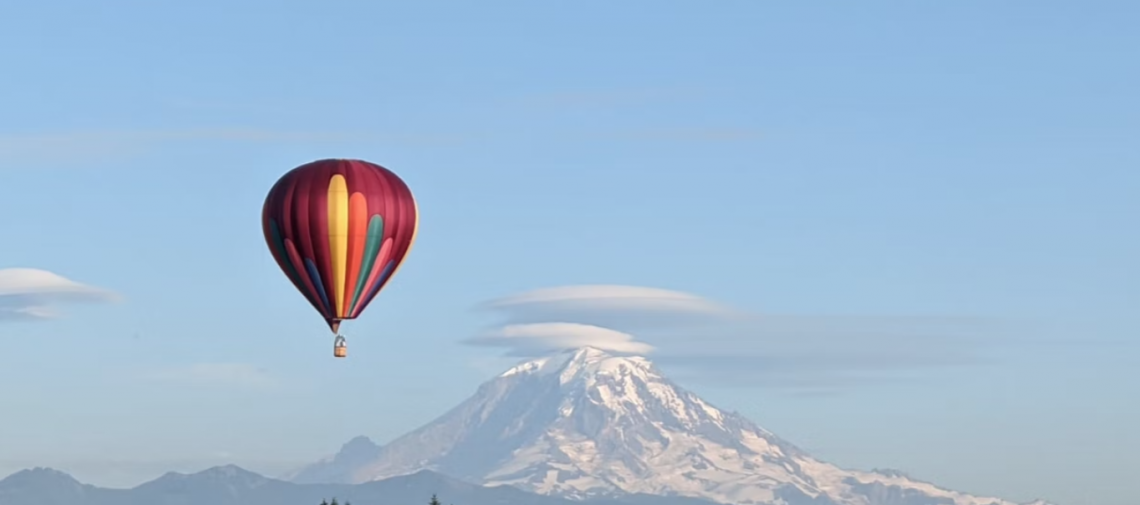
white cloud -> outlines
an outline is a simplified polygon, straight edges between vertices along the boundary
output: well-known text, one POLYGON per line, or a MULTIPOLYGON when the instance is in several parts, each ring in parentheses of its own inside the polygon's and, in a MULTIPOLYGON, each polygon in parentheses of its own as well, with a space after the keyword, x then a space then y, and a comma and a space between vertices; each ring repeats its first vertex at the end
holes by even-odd
POLYGON ((565 347, 593 345, 592 338, 620 347, 632 344, 654 350, 654 360, 664 368, 694 379, 734 385, 755 385, 799 390, 859 386, 912 372, 976 364, 984 361, 983 349, 1009 340, 995 320, 961 317, 786 315, 749 313, 691 294, 655 288, 608 285, 582 285, 539 289, 486 302, 483 307, 504 316, 498 331, 465 341, 469 344, 509 348, 512 356, 527 356, 565 347))
POLYGON ((158 380, 176 382, 195 385, 209 385, 247 387, 265 387, 275 385, 276 381, 265 369, 250 364, 238 363, 198 363, 189 365, 162 370, 151 374, 150 378, 158 380))
POLYGON ((490 301, 483 307, 504 315, 507 323, 531 323, 555 321, 570 321, 629 331, 636 331, 658 327, 671 327, 744 317, 743 313, 695 295, 666 289, 617 285, 577 285, 539 289, 490 301))
POLYGON ((691 294, 656 288, 616 285, 579 285, 539 289, 491 301, 488 305, 494 307, 506 307, 542 304, 581 304, 597 308, 608 308, 644 310, 679 310, 701 312, 720 312, 726 310, 718 305, 691 294))
POLYGON ((118 295, 107 290, 79 283, 45 270, 25 268, 0 269, 0 319, 43 319, 57 317, 58 313, 52 305, 63 302, 106 302, 118 300, 118 295))
POLYGON ((654 349, 648 344, 637 341, 632 335, 611 329, 586 324, 559 322, 509 325, 467 340, 468 344, 495 347, 505 347, 511 350, 507 353, 514 356, 533 356, 545 354, 558 350, 579 348, 587 346, 622 354, 646 354, 654 349))
POLYGON ((136 155, 167 143, 204 141, 237 142, 298 143, 377 142, 399 144, 450 145, 467 140, 469 136, 462 135, 367 132, 282 131, 245 128, 207 128, 194 130, 104 130, 0 135, 0 164, 18 164, 34 160, 38 162, 49 161, 90 165, 92 161, 109 160, 136 155))

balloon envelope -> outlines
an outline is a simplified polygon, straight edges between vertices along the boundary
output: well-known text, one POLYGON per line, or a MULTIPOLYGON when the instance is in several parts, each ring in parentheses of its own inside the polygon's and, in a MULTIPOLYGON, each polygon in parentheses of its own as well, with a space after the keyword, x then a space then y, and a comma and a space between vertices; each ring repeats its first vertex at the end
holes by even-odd
POLYGON ((296 287, 324 318, 335 333, 341 321, 358 317, 395 273, 413 244, 418 226, 418 213, 416 203, 408 187, 398 176, 381 166, 360 160, 331 159, 317 161, 300 166, 283 175, 270 190, 263 207, 262 222, 264 235, 274 259, 296 287))

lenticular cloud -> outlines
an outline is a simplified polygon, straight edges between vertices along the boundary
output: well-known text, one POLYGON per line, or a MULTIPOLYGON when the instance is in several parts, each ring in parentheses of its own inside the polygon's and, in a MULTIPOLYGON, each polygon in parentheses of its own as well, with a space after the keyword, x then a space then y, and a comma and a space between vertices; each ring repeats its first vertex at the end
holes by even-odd
POLYGON ((654 350, 651 345, 638 341, 630 334, 607 328, 587 324, 560 322, 549 322, 545 323, 521 324, 508 325, 467 340, 467 344, 494 347, 501 347, 509 349, 508 354, 515 356, 536 356, 559 350, 589 347, 621 354, 645 354, 654 350))

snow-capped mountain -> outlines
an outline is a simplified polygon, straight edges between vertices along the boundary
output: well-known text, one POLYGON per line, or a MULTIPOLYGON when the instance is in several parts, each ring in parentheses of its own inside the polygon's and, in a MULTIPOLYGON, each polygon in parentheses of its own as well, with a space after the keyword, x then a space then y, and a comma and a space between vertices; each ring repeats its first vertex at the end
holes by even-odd
POLYGON ((739 415, 722 411, 667 380, 646 358, 614 356, 590 347, 522 363, 480 386, 474 396, 432 422, 381 447, 362 437, 347 443, 340 453, 290 475, 294 482, 361 483, 427 469, 483 485, 509 485, 537 493, 578 499, 631 493, 682 496, 732 504, 829 505, 1015 505, 1003 499, 966 495, 909 478, 898 471, 849 471, 818 460, 739 415))

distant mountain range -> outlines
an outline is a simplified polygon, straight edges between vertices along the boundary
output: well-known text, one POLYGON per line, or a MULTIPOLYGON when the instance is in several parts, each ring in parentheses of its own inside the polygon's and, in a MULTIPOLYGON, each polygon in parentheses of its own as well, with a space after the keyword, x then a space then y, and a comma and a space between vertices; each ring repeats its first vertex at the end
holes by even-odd
MULTIPOLYGON (((582 503, 562 498, 532 494, 509 486, 486 487, 468 483, 428 471, 361 484, 297 484, 269 478, 231 465, 211 468, 194 474, 171 473, 131 489, 109 489, 82 484, 66 473, 42 468, 21 471, 0 481, 0 505, 318 505, 323 500, 335 498, 342 504, 349 502, 355 505, 425 505, 434 493, 446 505, 582 505, 582 503)), ((680 497, 671 498, 631 495, 620 499, 594 500, 589 505, 713 505, 708 502, 680 497)))
MULTIPOLYGON (((381 447, 363 436, 352 439, 337 454, 274 480, 233 466, 217 467, 192 475, 173 473, 126 491, 87 486, 60 472, 42 469, 22 471, 0 482, 0 505, 318 505, 322 499, 335 497, 361 505, 424 505, 434 492, 448 505, 975 505, 1018 505, 1000 498, 980 497, 944 489, 894 471, 860 471, 844 469, 816 459, 736 413, 724 412, 669 381, 644 357, 615 356, 590 347, 522 363, 479 387, 474 396, 432 422, 381 447)), ((1027 505, 1052 505, 1040 500, 1027 505)))

